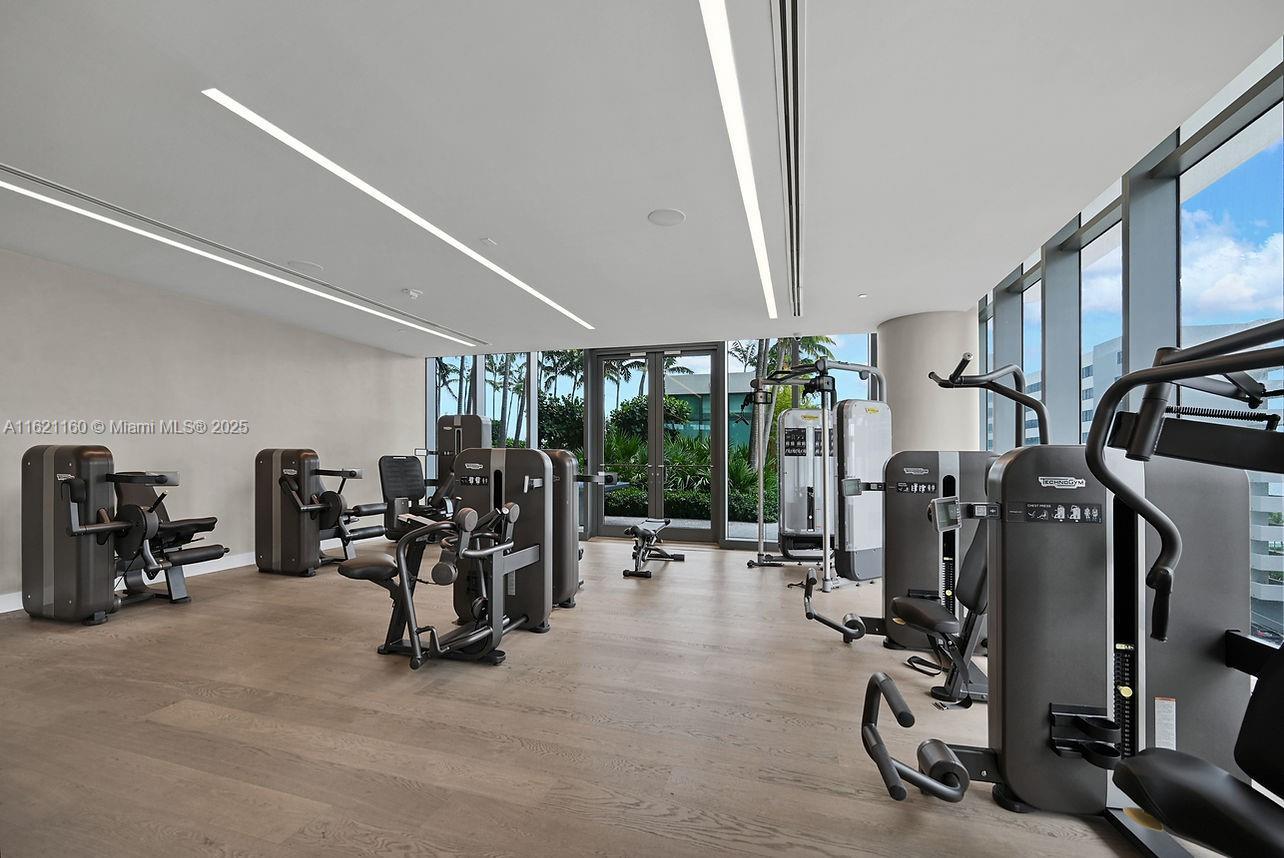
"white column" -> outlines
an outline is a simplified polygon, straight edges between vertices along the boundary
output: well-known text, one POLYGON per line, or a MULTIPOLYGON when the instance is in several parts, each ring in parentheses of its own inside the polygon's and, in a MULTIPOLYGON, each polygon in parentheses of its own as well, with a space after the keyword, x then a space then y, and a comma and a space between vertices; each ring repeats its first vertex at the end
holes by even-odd
MULTIPOLYGON (((904 450, 980 450, 978 392, 973 389, 942 390, 926 377, 929 370, 945 376, 954 369, 964 352, 976 354, 978 347, 978 322, 975 308, 962 311, 927 312, 889 319, 878 326, 878 362, 887 382, 886 400, 891 407, 893 427, 892 444, 894 453, 904 450)), ((978 372, 980 358, 975 356, 968 373, 978 372)))

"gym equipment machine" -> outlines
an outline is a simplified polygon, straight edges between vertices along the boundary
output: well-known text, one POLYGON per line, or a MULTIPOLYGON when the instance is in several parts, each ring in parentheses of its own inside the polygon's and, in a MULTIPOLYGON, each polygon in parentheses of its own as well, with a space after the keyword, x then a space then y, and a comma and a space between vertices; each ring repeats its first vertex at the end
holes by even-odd
POLYGON ((383 524, 352 528, 352 523, 359 517, 385 514, 387 504, 377 503, 348 507, 342 493, 348 479, 363 479, 362 469, 322 469, 316 451, 304 448, 275 448, 260 450, 255 459, 255 550, 257 566, 261 572, 311 577, 320 566, 350 559, 355 555, 351 542, 384 535, 383 524), (343 557, 326 556, 322 549, 323 540, 340 539, 343 557), (327 490, 321 479, 326 476, 341 477, 337 490, 327 490))
POLYGON ((882 375, 875 367, 823 359, 779 370, 751 381, 753 402, 765 412, 763 430, 757 433, 758 491, 758 554, 748 567, 782 566, 786 562, 820 564, 818 579, 822 592, 829 592, 848 581, 858 582, 882 576, 881 524, 882 508, 876 498, 861 495, 882 490, 882 482, 867 482, 864 478, 875 472, 881 476, 891 445, 891 410, 884 401, 847 399, 836 406, 833 371, 850 371, 886 387, 882 375), (765 552, 764 487, 765 427, 774 388, 793 387, 805 394, 819 393, 819 409, 787 409, 777 418, 779 506, 778 543, 782 554, 776 557, 765 552), (832 426, 836 409, 839 417, 837 439, 832 426))
MULTIPOLYGON (((1180 849, 1168 834, 1155 834, 1155 826, 1234 857, 1284 853, 1284 753, 1279 742, 1279 720, 1284 701, 1284 652, 1238 630, 1240 624, 1210 625, 1211 604, 1197 597, 1217 597, 1221 569, 1246 578, 1238 553, 1208 552, 1182 541, 1191 528, 1183 510, 1135 489, 1103 453, 1107 445, 1125 450, 1128 458, 1153 465, 1155 456, 1198 463, 1206 472, 1221 467, 1242 478, 1242 469, 1284 474, 1284 437, 1277 432, 1281 415, 1256 410, 1269 398, 1284 395, 1284 389, 1270 390, 1245 373, 1284 365, 1284 348, 1274 345, 1284 338, 1284 319, 1184 348, 1160 348, 1150 368, 1125 375, 1101 396, 1087 440, 1087 463, 1095 476, 1160 537, 1143 582, 1152 591, 1151 638, 1167 642, 1147 649, 1148 661, 1133 668, 1150 686, 1163 685, 1153 698, 1141 694, 1143 712, 1135 714, 1136 700, 1116 697, 1116 712, 1123 706, 1125 722, 1138 718, 1146 733, 1124 737, 1123 759, 1115 768, 1111 784, 1137 807, 1107 810, 1108 818, 1142 851, 1170 856, 1180 849), (1188 740, 1192 725, 1218 724, 1241 701, 1248 674, 1258 678, 1232 746, 1228 731, 1188 740), (1243 403, 1248 409, 1214 409, 1170 404, 1177 385, 1243 403), (1145 387, 1135 414, 1118 410, 1130 391, 1145 387), (1200 577, 1183 576, 1181 588, 1175 590, 1175 571, 1182 560, 1200 571, 1200 577), (1201 707, 1195 710, 1171 689, 1200 691, 1201 707), (1275 803, 1253 789, 1252 780, 1276 794, 1275 803), (1239 421, 1264 423, 1263 430, 1234 425, 1239 421), (1175 618, 1179 637, 1169 641, 1170 619, 1175 618), (1177 701, 1183 702, 1182 725, 1177 725, 1177 701), (1206 657, 1220 642, 1220 660, 1206 657), (1214 418, 1213 424, 1188 417, 1214 418)), ((1221 516, 1244 516, 1246 499, 1236 496, 1234 508, 1207 490, 1207 478, 1198 485, 1199 524, 1213 508, 1221 516)), ((1146 606, 1143 596, 1126 605, 1141 614, 1146 606)), ((1243 599, 1247 594, 1236 588, 1231 598, 1243 599)))
POLYGON ((553 491, 551 496, 553 531, 552 553, 553 575, 553 602, 560 608, 575 608, 575 597, 583 582, 579 574, 579 564, 584 552, 579 543, 579 497, 576 489, 579 484, 605 485, 613 481, 613 476, 605 473, 580 474, 578 460, 572 451, 546 448, 543 452, 551 459, 553 491))
MULTIPOLYGON (((889 560, 884 595, 884 618, 860 618, 866 631, 885 634, 884 646, 899 648, 922 642, 933 653, 934 661, 912 654, 905 663, 928 677, 945 675, 945 681, 930 691, 940 709, 988 700, 988 679, 972 661, 985 635, 985 615, 987 607, 986 526, 985 478, 996 457, 993 453, 961 451, 940 452, 908 451, 889 459, 884 497, 887 511, 885 538, 889 560), (959 502, 960 497, 982 500, 978 503, 959 502)), ((980 375, 963 375, 973 356, 967 352, 946 379, 931 371, 928 378, 944 389, 981 388, 1015 402, 1015 443, 1023 445, 1026 409, 1035 413, 1041 443, 1048 443, 1048 416, 1045 404, 1027 394, 1022 369, 1012 364, 980 375), (1011 376, 1011 387, 999 382, 1011 376)))
POLYGON ((1241 729, 1238 749, 1225 728, 1226 712, 1248 705, 1249 679, 1224 668, 1229 665, 1270 678, 1265 697, 1278 703, 1281 692, 1258 642, 1237 631, 1248 619, 1248 490, 1242 469, 1284 471, 1284 445, 1274 429, 1278 418, 1252 411, 1272 394, 1242 372, 1284 364, 1284 348, 1249 349, 1284 338, 1284 322, 1275 322, 1183 350, 1160 350, 1153 368, 1126 374, 1100 399, 1086 448, 1049 446, 1013 450, 999 459, 989 476, 990 526, 990 748, 952 746, 930 740, 920 747, 918 772, 890 758, 877 732, 878 695, 886 696, 904 727, 914 720, 887 677, 878 674, 869 685, 862 739, 894 799, 905 797, 901 776, 937 796, 957 801, 971 781, 993 782, 995 800, 1009 810, 1039 809, 1076 814, 1104 814, 1149 854, 1180 855, 1171 839, 1146 826, 1145 814, 1192 827, 1211 845, 1235 854, 1268 854, 1261 842, 1284 843, 1284 819, 1276 808, 1267 821, 1247 810, 1249 789, 1233 786, 1237 762, 1255 777, 1267 762, 1277 788, 1280 757, 1255 701, 1241 729), (1240 400, 1249 412, 1167 405, 1173 384, 1240 400), (1181 558, 1206 572, 1173 591, 1173 572, 1181 558), (1125 394, 1142 384, 1148 387, 1137 412, 1116 412, 1125 394), (1263 421, 1266 431, 1200 422, 1190 417, 1263 421), (1151 642, 1146 641, 1143 578, 1153 594, 1151 642), (1182 634, 1168 640, 1169 611, 1177 616, 1182 634), (1264 761, 1241 752, 1245 744, 1263 752, 1264 761), (1164 751, 1141 751, 1150 743, 1164 751))
POLYGON ((473 414, 441 415, 436 422, 437 450, 416 449, 413 456, 384 456, 379 463, 382 496, 387 508, 384 513, 385 535, 394 542, 411 527, 402 522, 401 516, 407 514, 441 520, 449 517, 448 500, 451 488, 449 484, 455 457, 461 450, 473 448, 492 448, 492 420, 473 414), (436 457, 436 478, 424 478, 425 465, 429 457, 436 457), (426 490, 430 487, 435 489, 431 497, 426 490))
POLYGON ((451 516, 448 498, 451 486, 449 478, 436 480, 436 489, 430 497, 426 491, 430 481, 425 479, 422 461, 417 455, 383 455, 378 462, 381 491, 385 507, 383 530, 385 536, 395 542, 410 531, 422 526, 404 518, 410 516, 435 520, 448 520, 451 516))
POLYGON ((450 521, 419 520, 420 526, 398 539, 395 559, 384 556, 357 557, 340 564, 339 574, 354 580, 370 580, 391 594, 393 607, 385 642, 377 649, 380 654, 409 655, 412 669, 418 669, 427 659, 438 658, 501 663, 506 655, 498 647, 505 634, 517 628, 546 633, 552 607, 553 565, 550 547, 553 543, 552 462, 542 450, 516 449, 472 449, 461 451, 455 460, 456 511, 450 521), (432 583, 452 587, 458 628, 443 634, 430 625, 419 627, 414 606, 414 591, 419 580, 423 552, 429 541, 441 541, 442 554, 430 573, 432 583), (491 510, 478 517, 477 508, 491 510))
POLYGON ((659 560, 669 562, 684 562, 685 554, 670 552, 658 546, 662 540, 659 534, 671 523, 671 519, 652 519, 648 518, 626 529, 623 534, 634 537, 632 556, 635 568, 623 570, 623 578, 635 577, 648 579, 652 578, 652 571, 645 566, 652 560, 659 560))
POLYGON ((217 517, 171 520, 163 503, 169 489, 180 485, 176 472, 116 472, 111 451, 100 445, 39 445, 25 451, 21 495, 23 608, 32 616, 99 625, 121 606, 161 597, 173 604, 190 602, 183 567, 224 557, 228 549, 218 544, 193 545, 216 526, 217 517), (163 574, 164 590, 148 586, 163 574), (157 495, 155 485, 167 489, 157 495))

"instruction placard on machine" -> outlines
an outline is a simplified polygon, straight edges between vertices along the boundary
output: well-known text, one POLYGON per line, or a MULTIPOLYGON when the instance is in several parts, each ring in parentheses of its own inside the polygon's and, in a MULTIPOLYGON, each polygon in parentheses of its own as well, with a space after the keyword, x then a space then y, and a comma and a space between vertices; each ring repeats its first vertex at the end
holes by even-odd
MULTIPOLYGON (((782 442, 782 455, 789 457, 804 457, 808 455, 821 457, 820 442, 820 432, 818 428, 813 433, 812 450, 809 455, 807 448, 807 436, 809 431, 808 427, 789 427, 783 429, 782 442)), ((834 431, 831 426, 830 435, 830 455, 834 456, 834 431)))
MULTIPOLYGON (((814 429, 811 439, 811 452, 806 451, 806 435, 809 429, 804 426, 790 426, 781 437, 781 452, 786 456, 820 456, 820 428, 814 429)), ((829 429, 829 455, 833 456, 833 430, 832 425, 829 429)))
POLYGON ((1031 502, 1022 504, 1013 504, 1008 510, 1007 521, 1021 521, 1035 523, 1074 524, 1100 524, 1103 520, 1102 504, 1092 503, 1064 503, 1031 502))

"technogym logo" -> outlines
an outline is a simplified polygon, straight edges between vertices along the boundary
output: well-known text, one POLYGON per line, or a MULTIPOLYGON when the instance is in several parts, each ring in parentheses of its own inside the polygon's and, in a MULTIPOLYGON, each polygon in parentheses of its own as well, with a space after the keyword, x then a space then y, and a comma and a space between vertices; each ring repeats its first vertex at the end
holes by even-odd
POLYGON ((464 463, 466 469, 473 470, 483 470, 483 465, 479 463, 468 463, 464 463))
POLYGON ((1068 489, 1086 488, 1086 480, 1082 478, 1072 477, 1053 477, 1041 476, 1037 478, 1041 487, 1045 488, 1068 489))
POLYGON ((906 467, 902 469, 906 475, 921 476, 926 476, 929 472, 928 468, 915 467, 906 467))

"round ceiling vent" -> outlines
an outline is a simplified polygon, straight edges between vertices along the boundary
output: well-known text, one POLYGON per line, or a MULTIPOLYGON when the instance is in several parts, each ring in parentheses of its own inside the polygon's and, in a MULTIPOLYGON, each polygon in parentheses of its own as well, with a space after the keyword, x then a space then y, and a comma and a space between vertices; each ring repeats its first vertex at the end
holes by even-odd
POLYGON ((300 273, 314 276, 321 274, 324 270, 323 266, 314 262, 302 260, 288 260, 286 263, 287 267, 300 273))
POLYGON ((681 210, 662 208, 651 211, 647 217, 650 222, 655 225, 665 227, 669 227, 679 225, 685 221, 686 216, 681 210))

